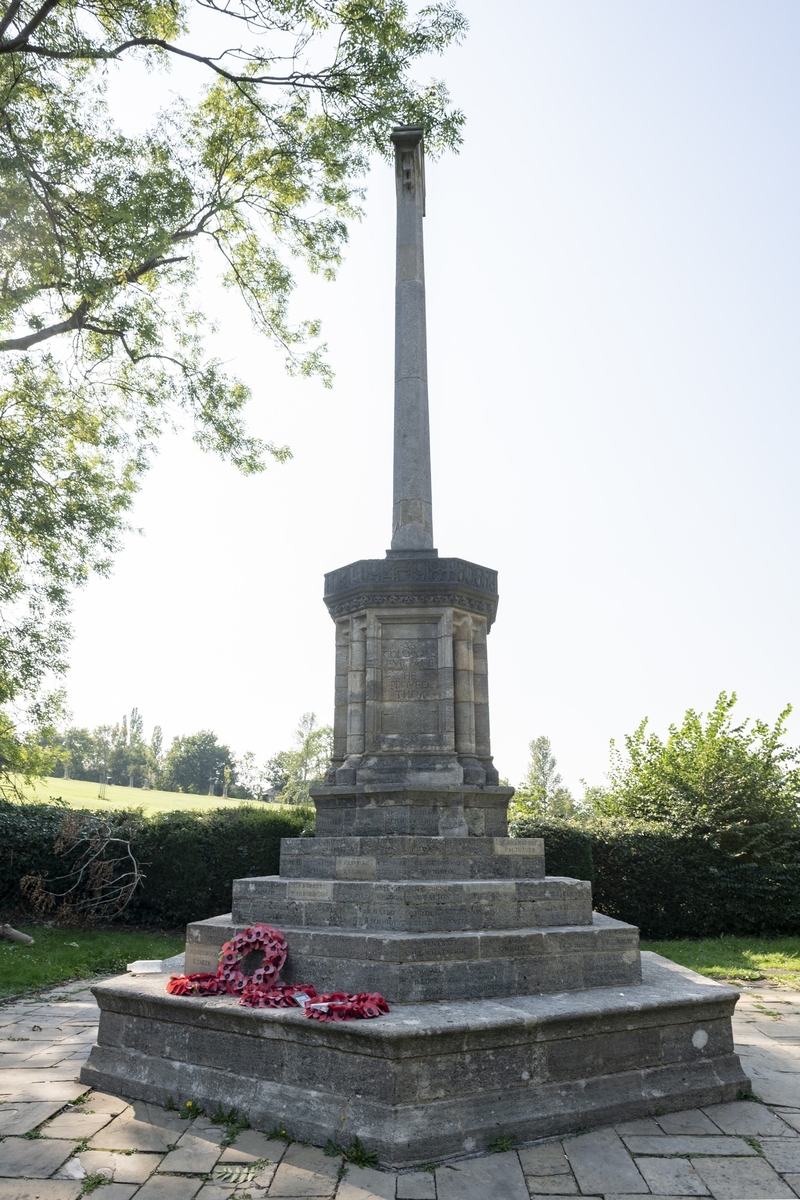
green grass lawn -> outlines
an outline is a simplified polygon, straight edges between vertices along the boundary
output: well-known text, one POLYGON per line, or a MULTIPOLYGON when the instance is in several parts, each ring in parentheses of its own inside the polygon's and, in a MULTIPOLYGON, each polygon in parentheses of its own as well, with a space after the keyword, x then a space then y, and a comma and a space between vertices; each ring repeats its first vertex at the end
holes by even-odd
POLYGON ((78 931, 38 925, 15 927, 35 938, 33 947, 0 941, 0 998, 33 992, 74 980, 124 972, 128 963, 140 959, 167 958, 183 950, 185 942, 181 935, 171 933, 117 930, 78 931))
POLYGON ((47 803, 52 798, 61 797, 72 809, 117 810, 141 807, 146 813, 165 812, 183 810, 237 807, 248 802, 239 800, 111 785, 106 787, 104 800, 99 798, 100 787, 98 783, 55 778, 51 777, 22 789, 27 799, 47 803))
POLYGON ((761 939, 724 936, 717 938, 655 942, 642 941, 641 949, 653 951, 711 978, 751 980, 765 978, 800 985, 800 938, 761 939))

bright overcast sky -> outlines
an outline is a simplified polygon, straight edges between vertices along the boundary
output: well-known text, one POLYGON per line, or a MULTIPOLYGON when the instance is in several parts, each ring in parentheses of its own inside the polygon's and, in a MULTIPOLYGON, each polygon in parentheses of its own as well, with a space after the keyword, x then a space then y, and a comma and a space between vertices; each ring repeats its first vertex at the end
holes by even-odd
MULTIPOLYGON (((427 168, 426 254, 435 541, 440 551, 499 569, 501 600, 489 645, 493 751, 501 776, 520 781, 531 737, 548 733, 567 783, 602 782, 611 737, 622 738, 646 714, 660 731, 691 706, 707 711, 722 688, 739 692, 741 714, 773 719, 788 700, 800 704, 798 415, 800 271, 800 8, 795 0, 468 0, 468 41, 432 65, 468 116, 463 151, 427 168)), ((77 601, 68 699, 79 725, 115 721, 134 704, 168 736, 210 727, 236 750, 269 754, 288 744, 301 712, 332 718, 334 628, 321 600, 323 572, 360 558, 382 556, 390 537, 395 185, 391 169, 378 162, 370 178, 365 220, 355 228, 337 283, 302 282, 296 294, 296 316, 321 315, 336 377, 334 391, 284 376, 277 356, 255 336, 241 307, 210 284, 205 302, 220 318, 217 349, 254 388, 253 426, 271 440, 292 445, 294 460, 248 480, 179 439, 166 441, 135 506, 134 521, 145 533, 129 537, 110 580, 93 580, 77 601)), ((144 94, 119 93, 134 124, 144 94)))

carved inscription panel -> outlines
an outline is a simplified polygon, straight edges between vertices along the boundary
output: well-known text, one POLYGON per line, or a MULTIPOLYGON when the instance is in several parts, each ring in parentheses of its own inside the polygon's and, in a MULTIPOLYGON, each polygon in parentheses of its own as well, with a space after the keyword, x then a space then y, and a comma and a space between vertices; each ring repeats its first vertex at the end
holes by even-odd
POLYGON ((381 664, 382 668, 382 699, 389 702, 415 702, 436 700, 438 696, 438 655, 437 626, 432 624, 411 624, 383 625, 381 664))

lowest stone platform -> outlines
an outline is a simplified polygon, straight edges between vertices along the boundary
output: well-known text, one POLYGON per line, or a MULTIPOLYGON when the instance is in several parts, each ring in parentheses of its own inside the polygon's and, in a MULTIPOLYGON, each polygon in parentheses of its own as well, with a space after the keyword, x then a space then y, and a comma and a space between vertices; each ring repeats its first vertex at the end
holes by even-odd
POLYGON ((219 1103, 246 1113, 255 1127, 286 1129, 292 1137, 323 1145, 329 1137, 345 1145, 357 1134, 385 1166, 406 1167, 484 1149, 501 1134, 523 1142, 599 1124, 730 1100, 751 1087, 733 1051, 730 1019, 738 993, 650 954, 644 954, 641 984, 526 996, 394 1006, 389 1015, 376 1020, 322 1025, 292 1011, 244 1010, 233 997, 196 999, 167 996, 163 977, 124 977, 93 988, 101 1007, 100 1031, 80 1080, 88 1085, 135 1098, 191 1100, 213 1111, 219 1103))

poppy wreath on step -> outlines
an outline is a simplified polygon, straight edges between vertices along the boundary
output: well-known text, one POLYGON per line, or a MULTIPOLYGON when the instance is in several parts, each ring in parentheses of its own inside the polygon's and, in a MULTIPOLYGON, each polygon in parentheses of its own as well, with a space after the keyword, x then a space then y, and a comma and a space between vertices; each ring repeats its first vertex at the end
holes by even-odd
POLYGON ((233 994, 241 994, 247 986, 268 988, 275 983, 286 960, 287 944, 284 935, 276 928, 262 923, 245 930, 223 945, 221 950, 217 975, 225 984, 225 990, 233 994), (262 954, 262 963, 251 974, 245 974, 241 969, 241 962, 252 953, 262 954))
POLYGON ((389 1006, 380 994, 364 992, 352 995, 339 992, 318 996, 312 985, 278 983, 278 977, 287 957, 287 944, 283 932, 267 924, 255 924, 223 945, 216 974, 171 975, 166 987, 168 993, 179 996, 213 996, 229 994, 239 995, 241 1005, 256 1008, 302 1008, 305 1016, 325 1022, 373 1018, 389 1012, 389 1006), (241 963, 252 953, 261 954, 261 964, 251 974, 244 974, 241 963))
POLYGON ((312 985, 292 984, 284 984, 280 983, 265 987, 250 983, 243 989, 239 1002, 242 1006, 257 1008, 286 1008, 303 1007, 308 1001, 315 1000, 317 994, 312 985))
POLYGON ((318 996, 315 1001, 307 1004, 304 1009, 304 1015, 312 1019, 328 1022, 373 1018, 389 1012, 389 1005, 379 993, 360 993, 352 995, 338 992, 318 996))
POLYGON ((188 975, 184 974, 171 976, 166 988, 167 992, 174 995, 218 995, 226 993, 227 988, 216 974, 197 973, 188 975))

